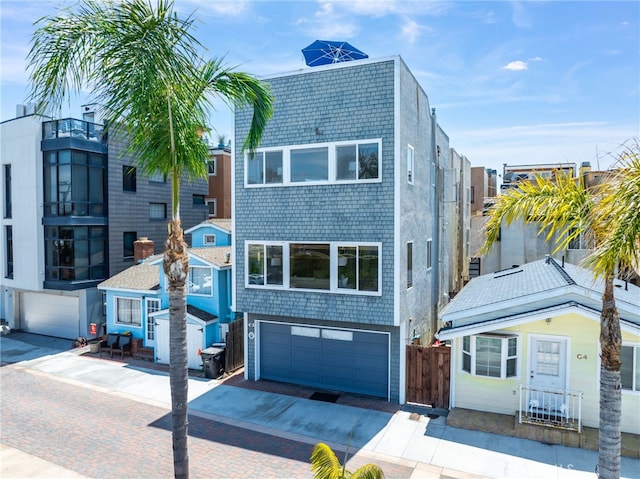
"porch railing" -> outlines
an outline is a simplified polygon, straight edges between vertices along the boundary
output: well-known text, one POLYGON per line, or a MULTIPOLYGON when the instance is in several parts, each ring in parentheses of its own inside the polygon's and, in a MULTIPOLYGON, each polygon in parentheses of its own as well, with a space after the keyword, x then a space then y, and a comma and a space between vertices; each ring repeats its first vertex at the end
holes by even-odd
POLYGON ((534 424, 582 432, 582 405, 583 393, 578 391, 564 390, 558 390, 534 387, 520 384, 519 389, 519 423, 534 424))

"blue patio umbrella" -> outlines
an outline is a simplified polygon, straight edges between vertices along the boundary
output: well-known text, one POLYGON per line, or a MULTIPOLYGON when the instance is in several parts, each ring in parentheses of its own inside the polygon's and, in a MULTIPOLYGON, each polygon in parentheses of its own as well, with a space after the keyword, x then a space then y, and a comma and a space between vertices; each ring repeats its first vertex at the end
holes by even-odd
POLYGON ((346 42, 332 41, 317 40, 302 50, 307 66, 316 66, 369 58, 369 56, 346 42))

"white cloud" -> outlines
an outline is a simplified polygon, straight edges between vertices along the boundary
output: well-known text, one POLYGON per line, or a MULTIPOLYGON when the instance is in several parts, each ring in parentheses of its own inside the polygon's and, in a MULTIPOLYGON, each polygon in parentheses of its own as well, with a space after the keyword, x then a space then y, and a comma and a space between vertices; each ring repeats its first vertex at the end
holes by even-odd
POLYGON ((511 71, 518 71, 527 70, 528 68, 528 63, 523 61, 517 60, 519 61, 513 61, 502 67, 502 69, 508 70, 511 71))
POLYGON ((411 19, 405 19, 401 29, 400 39, 407 41, 409 44, 413 44, 417 40, 424 28, 419 24, 415 21, 411 19))

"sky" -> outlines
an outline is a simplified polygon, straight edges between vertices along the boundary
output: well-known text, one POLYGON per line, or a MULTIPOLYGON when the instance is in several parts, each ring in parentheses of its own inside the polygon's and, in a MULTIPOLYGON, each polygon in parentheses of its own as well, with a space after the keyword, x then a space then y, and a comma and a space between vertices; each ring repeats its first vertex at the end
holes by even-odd
MULTIPOLYGON (((400 55, 427 94, 431 107, 436 109, 439 124, 450 138, 450 146, 470 160, 471 165, 495 169, 500 176, 504 165, 566 162, 580 164, 590 162, 593 169, 608 169, 624 145, 640 135, 640 1, 521 1, 416 1, 385 0, 311 1, 175 0, 175 7, 181 17, 193 13, 199 20, 193 33, 206 48, 206 57, 224 58, 224 65, 260 78, 307 68, 301 50, 317 39, 347 41, 373 59, 400 55)), ((35 28, 33 22, 75 2, 64 0, 0 1, 1 122, 15 117, 16 105, 26 101, 29 77, 25 60, 35 28)), ((216 100, 211 117, 214 134, 232 138, 234 117, 225 103, 216 100)), ((58 116, 81 118, 80 105, 91 102, 90 92, 83 92, 60 111, 58 116)))

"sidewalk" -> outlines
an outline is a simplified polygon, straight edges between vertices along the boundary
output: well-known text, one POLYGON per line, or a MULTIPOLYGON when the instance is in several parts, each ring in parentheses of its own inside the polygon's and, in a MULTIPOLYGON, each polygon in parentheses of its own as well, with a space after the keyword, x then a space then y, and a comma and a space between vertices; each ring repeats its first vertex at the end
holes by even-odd
MULTIPOLYGON (((221 381, 195 377, 189 379, 189 414, 310 444, 325 442, 337 451, 344 451, 349 443, 349 454, 371 463, 379 459, 413 468, 412 479, 480 477, 495 478, 595 478, 594 469, 598 459, 596 451, 553 445, 448 426, 443 417, 430 417, 401 409, 393 413, 318 401, 292 396, 227 385, 221 381)), ((126 363, 82 355, 82 349, 68 351, 69 341, 59 345, 29 345, 19 340, 17 335, 0 338, 1 359, 18 367, 145 403, 170 409, 169 381, 167 372, 134 366, 126 363)), ((622 477, 640 477, 640 460, 622 457, 622 477)), ((5 470, 6 463, 3 459, 1 473, 15 478, 5 470)))

